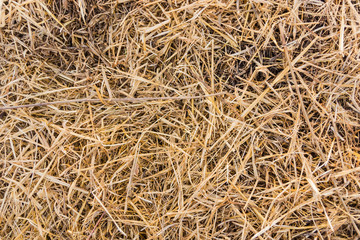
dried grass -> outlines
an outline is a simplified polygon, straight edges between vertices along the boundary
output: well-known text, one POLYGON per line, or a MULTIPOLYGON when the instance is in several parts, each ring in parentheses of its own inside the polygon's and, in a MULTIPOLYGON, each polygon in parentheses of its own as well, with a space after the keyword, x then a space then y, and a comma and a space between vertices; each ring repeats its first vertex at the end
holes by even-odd
POLYGON ((0 0, 0 239, 360 239, 360 51, 360 2, 352 0, 227 0, 159 0, 155 1, 109 0, 0 0))

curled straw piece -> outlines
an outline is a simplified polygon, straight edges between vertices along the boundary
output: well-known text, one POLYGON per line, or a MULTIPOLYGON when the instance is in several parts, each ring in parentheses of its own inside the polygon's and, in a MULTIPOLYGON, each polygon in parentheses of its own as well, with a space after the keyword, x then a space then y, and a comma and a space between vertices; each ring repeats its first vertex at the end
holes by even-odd
MULTIPOLYGON (((190 96, 168 97, 155 97, 133 98, 123 98, 103 99, 103 100, 109 102, 140 102, 144 101, 165 100, 175 100, 198 99, 216 96, 222 95, 226 94, 223 92, 219 92, 221 93, 217 93, 199 96, 190 96)), ((100 99, 90 99, 84 98, 82 99, 74 99, 59 101, 48 102, 31 104, 14 106, 8 106, 0 107, 0 111, 7 110, 11 110, 23 108, 37 107, 41 106, 56 105, 71 103, 92 102, 101 102, 103 101, 100 99)))

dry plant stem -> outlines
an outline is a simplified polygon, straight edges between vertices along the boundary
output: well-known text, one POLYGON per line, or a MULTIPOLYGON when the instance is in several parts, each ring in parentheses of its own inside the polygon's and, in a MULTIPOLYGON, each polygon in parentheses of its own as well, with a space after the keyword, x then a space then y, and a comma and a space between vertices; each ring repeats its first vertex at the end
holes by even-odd
POLYGON ((121 102, 147 102, 151 101, 172 100, 181 100, 198 99, 216 96, 223 95, 226 93, 213 93, 215 94, 211 94, 199 96, 190 96, 168 97, 157 97, 135 98, 124 98, 102 99, 73 99, 60 101, 48 102, 31 104, 14 106, 10 106, 0 107, 0 111, 5 110, 11 110, 23 108, 37 107, 53 105, 62 105, 72 103, 93 102, 106 102, 110 103, 121 102))
POLYGON ((95 231, 96 231, 97 226, 98 226, 102 219, 105 214, 105 212, 103 213, 102 214, 96 224, 95 224, 94 228, 90 233, 87 239, 85 240, 90 240, 94 232, 95 231))

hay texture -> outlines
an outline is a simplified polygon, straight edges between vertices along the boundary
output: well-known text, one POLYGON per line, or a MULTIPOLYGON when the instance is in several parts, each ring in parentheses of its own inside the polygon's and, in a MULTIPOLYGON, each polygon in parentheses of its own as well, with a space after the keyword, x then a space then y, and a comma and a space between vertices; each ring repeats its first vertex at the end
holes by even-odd
POLYGON ((355 0, 77 0, 0 0, 0 239, 239 239, 243 240, 268 239, 360 239, 360 3, 355 0))

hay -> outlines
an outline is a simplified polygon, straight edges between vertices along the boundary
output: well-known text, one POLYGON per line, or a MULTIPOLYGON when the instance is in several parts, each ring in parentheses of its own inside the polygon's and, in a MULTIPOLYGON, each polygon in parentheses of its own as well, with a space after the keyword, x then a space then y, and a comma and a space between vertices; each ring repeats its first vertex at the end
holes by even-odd
POLYGON ((352 0, 309 0, 305 1, 269 0, 160 0, 154 1, 110 0, 0 0, 0 239, 360 239, 360 79, 360 3, 352 0))

